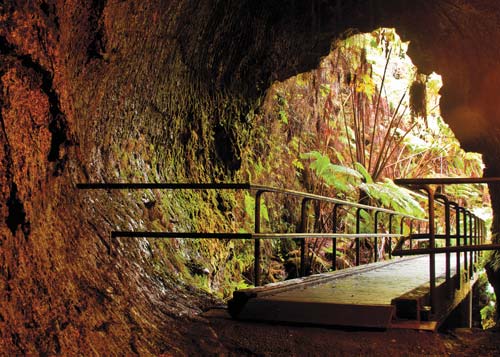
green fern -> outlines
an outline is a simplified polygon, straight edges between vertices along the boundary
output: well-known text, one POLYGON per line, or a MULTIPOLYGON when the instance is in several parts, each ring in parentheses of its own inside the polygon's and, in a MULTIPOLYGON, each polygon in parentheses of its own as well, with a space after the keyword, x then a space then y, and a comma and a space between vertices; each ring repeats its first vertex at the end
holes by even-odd
POLYGON ((348 167, 331 163, 329 157, 317 151, 313 151, 306 153, 300 155, 301 159, 312 159, 309 168, 315 172, 316 176, 322 180, 327 186, 335 189, 341 192, 346 192, 351 191, 360 184, 363 177, 361 173, 348 167))

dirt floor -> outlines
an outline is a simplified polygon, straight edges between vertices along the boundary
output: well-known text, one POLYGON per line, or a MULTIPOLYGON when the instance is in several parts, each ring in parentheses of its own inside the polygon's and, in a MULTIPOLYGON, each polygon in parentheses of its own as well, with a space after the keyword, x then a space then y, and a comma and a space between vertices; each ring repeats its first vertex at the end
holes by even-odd
MULTIPOLYGON (((458 329, 443 331, 438 333, 408 330, 389 330, 381 331, 353 330, 306 326, 246 322, 232 320, 224 308, 207 311, 191 331, 193 342, 198 347, 193 349, 206 355, 249 356, 412 356, 447 356, 500 356, 500 332, 475 329, 458 329)), ((187 355, 195 352, 191 347, 187 355)))

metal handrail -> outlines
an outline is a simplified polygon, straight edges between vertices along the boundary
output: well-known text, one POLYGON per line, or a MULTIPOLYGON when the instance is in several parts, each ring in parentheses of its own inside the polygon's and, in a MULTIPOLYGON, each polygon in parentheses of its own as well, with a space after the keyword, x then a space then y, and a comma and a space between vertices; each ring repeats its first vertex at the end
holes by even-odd
POLYGON ((248 182, 244 183, 80 183, 76 184, 76 188, 81 189, 103 189, 112 190, 135 189, 169 189, 173 190, 180 189, 215 190, 219 189, 228 190, 249 190, 283 194, 296 197, 305 198, 316 201, 320 201, 373 211, 378 211, 418 220, 425 220, 425 219, 381 207, 371 206, 320 195, 269 186, 252 184, 248 182))
POLYGON ((389 215, 391 222, 393 216, 398 216, 402 219, 425 221, 426 219, 402 213, 381 207, 367 205, 309 193, 263 185, 256 185, 248 183, 80 183, 75 186, 79 189, 103 189, 112 190, 135 189, 166 189, 175 190, 179 189, 202 190, 246 190, 255 191, 255 220, 254 233, 211 233, 189 232, 159 232, 115 231, 111 232, 111 238, 125 237, 134 238, 144 237, 155 238, 185 238, 248 239, 254 239, 254 277, 256 286, 260 285, 260 239, 283 239, 296 238, 301 239, 301 255, 300 260, 301 276, 305 275, 305 238, 332 238, 333 244, 332 264, 334 269, 336 265, 336 238, 354 238, 356 242, 356 265, 360 264, 359 247, 359 238, 375 238, 375 245, 379 237, 400 238, 403 234, 383 233, 359 233, 359 214, 360 210, 372 211, 378 213, 384 213, 389 215), (261 233, 261 198, 264 193, 273 193, 302 198, 301 219, 298 233, 261 233), (338 207, 357 208, 357 232, 353 234, 335 232, 336 226, 333 233, 307 233, 307 208, 310 201, 326 202, 334 205, 334 213, 338 207))
POLYGON ((173 189, 171 190, 180 189, 198 189, 202 190, 209 189, 233 189, 237 190, 244 189, 251 189, 251 183, 77 183, 75 188, 82 189, 104 189, 111 190, 134 189, 173 189))
POLYGON ((425 178, 397 179, 393 181, 397 184, 407 186, 410 188, 426 191, 428 197, 429 223, 429 230, 428 234, 422 235, 420 234, 411 238, 418 239, 427 236, 430 244, 429 248, 404 250, 399 248, 392 253, 400 256, 428 254, 430 259, 429 276, 430 274, 430 298, 432 311, 434 311, 436 305, 435 266, 435 254, 446 253, 446 281, 451 280, 450 273, 450 253, 457 253, 456 265, 458 282, 457 288, 460 288, 460 266, 461 264, 460 253, 464 251, 464 270, 467 274, 467 279, 471 279, 474 272, 474 264, 477 260, 477 251, 499 249, 500 245, 485 245, 484 242, 485 225, 484 221, 456 203, 449 201, 447 197, 434 191, 429 185, 439 185, 462 184, 500 183, 500 177, 466 178, 425 178), (441 203, 445 208, 445 227, 446 231, 444 235, 437 235, 435 231, 434 212, 434 203, 441 203), (450 206, 455 208, 456 223, 455 234, 451 234, 450 206), (446 239, 446 247, 435 247, 435 239, 446 239), (460 217, 462 212, 463 232, 461 232, 460 217), (456 246, 452 247, 451 242, 452 238, 456 239, 456 246), (460 238, 463 238, 463 245, 460 245, 460 238), (468 257, 466 252, 470 252, 468 257))
POLYGON ((392 210, 381 207, 367 205, 338 199, 329 197, 297 191, 266 186, 254 185, 250 185, 250 189, 266 192, 271 192, 284 194, 303 198, 307 198, 312 200, 326 202, 361 209, 363 209, 376 212, 377 211, 390 214, 394 214, 403 217, 424 221, 426 219, 406 214, 392 210))
POLYGON ((423 255, 431 253, 440 254, 446 253, 467 252, 481 251, 494 250, 500 250, 500 244, 478 244, 474 245, 466 245, 446 247, 424 248, 417 248, 409 250, 403 250, 401 249, 392 251, 394 255, 402 256, 423 255))
POLYGON ((388 237, 399 238, 404 236, 403 234, 373 233, 211 233, 189 232, 162 232, 140 231, 111 231, 111 237, 116 238, 120 237, 127 238, 183 238, 206 239, 239 239, 243 240, 250 239, 293 239, 316 238, 371 238, 388 237))
MULTIPOLYGON (((416 233, 410 235, 409 238, 415 240, 428 240, 429 238, 429 234, 427 233, 416 233)), ((448 235, 444 234, 435 234, 434 238, 437 239, 447 239, 448 235)), ((448 238, 454 239, 458 238, 462 238, 465 236, 461 235, 452 234, 448 236, 450 237, 448 238)))
POLYGON ((410 185, 439 185, 462 184, 481 184, 500 183, 500 177, 481 177, 477 178, 467 177, 445 177, 441 178, 399 178, 394 180, 394 183, 405 186, 410 185))
MULTIPOLYGON (((391 247, 389 256, 396 255, 402 256, 409 255, 428 254, 430 258, 429 272, 430 276, 430 294, 431 306, 433 310, 436 304, 435 254, 447 253, 446 280, 451 279, 449 253, 457 252, 457 272, 460 272, 460 252, 468 252, 492 249, 499 249, 500 245, 485 245, 476 243, 483 243, 484 222, 470 212, 450 201, 444 196, 436 193, 429 185, 438 184, 491 183, 500 182, 500 178, 437 178, 433 179, 397 179, 394 183, 410 186, 413 190, 425 190, 428 203, 428 218, 422 218, 381 207, 367 205, 309 193, 269 186, 246 183, 88 183, 76 184, 78 189, 156 189, 225 190, 247 190, 255 192, 255 224, 253 233, 150 232, 130 231, 111 231, 111 238, 137 238, 141 237, 152 238, 243 239, 254 240, 254 277, 256 286, 260 285, 260 239, 301 239, 300 276, 305 275, 305 238, 332 238, 333 249, 332 262, 335 269, 336 262, 336 250, 337 238, 354 239, 356 243, 356 266, 360 263, 359 238, 368 238, 375 239, 375 248, 380 237, 397 238, 404 237, 402 227, 405 219, 410 219, 410 239, 429 239, 430 248, 414 249, 410 243, 410 250, 402 250, 402 240, 393 252, 391 247), (297 233, 261 233, 261 198, 266 192, 302 198, 300 225, 297 233), (333 233, 307 233, 308 205, 310 201, 323 202, 333 204, 333 233), (337 233, 337 208, 356 208, 356 233, 337 233), (375 212, 375 222, 374 233, 360 233, 360 210, 375 212), (435 204, 445 205, 446 234, 435 234, 435 204), (389 233, 378 233, 378 217, 381 212, 389 216, 389 233), (412 234, 413 221, 428 221, 428 233, 422 234, 412 234), (456 222, 455 234, 451 234, 450 206, 455 208, 456 222), (394 216, 401 217, 399 234, 392 232, 392 224, 394 216), (435 246, 436 239, 446 239, 446 247, 440 248, 435 246), (456 239, 457 246, 451 247, 450 239, 456 239), (464 225, 461 230, 460 223, 461 219, 464 225), (459 245, 462 238, 463 244, 459 245)), ((473 273, 473 262, 477 260, 476 254, 465 254, 464 270, 470 278, 473 273)), ((378 257, 378 249, 375 253, 375 261, 378 257)))

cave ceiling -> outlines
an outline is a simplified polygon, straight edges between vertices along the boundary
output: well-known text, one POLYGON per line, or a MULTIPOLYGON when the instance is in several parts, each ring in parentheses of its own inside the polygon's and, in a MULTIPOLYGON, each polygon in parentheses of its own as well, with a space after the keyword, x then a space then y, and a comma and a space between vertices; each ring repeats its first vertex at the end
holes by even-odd
MULTIPOLYGON (((497 88, 500 81, 500 4, 493 0, 397 0, 343 0, 318 0, 314 1, 270 2, 240 2, 236 5, 205 2, 179 2, 178 6, 159 4, 144 7, 139 10, 156 12, 155 6, 178 12, 177 17, 185 16, 184 25, 178 25, 174 31, 192 70, 207 81, 226 86, 232 90, 264 89, 275 79, 283 79, 302 71, 313 68, 328 51, 333 40, 347 30, 367 31, 379 27, 395 27, 405 40, 412 41, 408 52, 422 73, 434 71, 442 75, 444 80, 442 107, 442 114, 467 149, 483 151, 495 147, 500 136, 497 123, 500 110, 496 104, 500 100, 497 88), (189 17, 197 13, 207 15, 198 27, 187 16, 190 11, 189 17), (210 61, 206 61, 208 54, 219 53, 210 61), (238 18, 232 23, 225 21, 229 17, 238 18), (247 55, 243 54, 245 49, 237 45, 248 48, 247 55), (257 86, 247 82, 254 80, 257 86)), ((98 6, 84 2, 80 5, 43 2, 39 5, 31 2, 21 3, 7 1, 2 10, 4 23, 0 28, 0 34, 19 54, 28 55, 43 67, 55 71, 66 59, 66 65, 81 66, 83 70, 88 63, 82 63, 82 48, 86 48, 85 55, 99 54, 104 19, 99 20, 105 8, 116 7, 114 2, 99 2, 98 6), (69 12, 67 20, 61 11, 69 12), (75 32, 74 26, 82 27, 75 32)))

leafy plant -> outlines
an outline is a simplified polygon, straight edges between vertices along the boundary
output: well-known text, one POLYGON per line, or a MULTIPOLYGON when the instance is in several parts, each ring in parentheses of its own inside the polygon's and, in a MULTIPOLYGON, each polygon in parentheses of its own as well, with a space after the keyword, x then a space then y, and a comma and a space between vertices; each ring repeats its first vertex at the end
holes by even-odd
MULTIPOLYGON (((439 104, 440 77, 434 74, 426 75, 419 74, 406 54, 407 44, 401 41, 393 29, 379 29, 368 34, 357 34, 339 42, 316 70, 274 84, 269 91, 260 113, 256 114, 250 144, 242 154, 244 171, 250 181, 312 192, 353 201, 375 204, 415 216, 423 217, 425 206, 410 192, 394 184, 392 179, 399 177, 452 176, 480 176, 482 172, 481 156, 475 154, 465 153, 449 128, 440 117, 439 104)), ((272 231, 293 231, 301 212, 296 201, 292 204, 269 200, 266 207, 268 219, 264 219, 272 231)), ((331 205, 313 204, 309 213, 315 231, 332 232, 331 205)), ((486 199, 485 189, 481 186, 465 188, 448 187, 446 194, 465 195, 471 201, 480 202, 486 199)), ((336 231, 353 232, 355 225, 355 211, 339 210, 336 231)), ((329 241, 310 240, 309 259, 325 258, 331 248, 329 241)), ((297 247, 283 243, 264 248, 283 261, 295 259, 292 253, 297 247)), ((352 264, 348 241, 342 243, 339 238, 338 260, 344 265, 352 264)), ((361 231, 373 231, 373 217, 362 211, 361 231)), ((245 197, 245 216, 253 220, 255 202, 245 197)), ((378 229, 389 231, 384 221, 378 229)), ((323 269, 320 264, 313 263, 314 268, 323 269)))
POLYGON ((315 172, 316 176, 328 186, 333 188, 341 192, 348 192, 354 190, 360 183, 363 176, 359 172, 348 167, 331 163, 329 157, 317 151, 313 151, 306 153, 300 155, 301 159, 312 159, 309 168, 315 172))
POLYGON ((415 197, 415 193, 403 187, 397 185, 390 179, 386 178, 381 182, 363 183, 360 188, 369 195, 369 196, 379 202, 384 206, 392 209, 396 211, 417 217, 425 218, 425 212, 420 203, 415 197))

